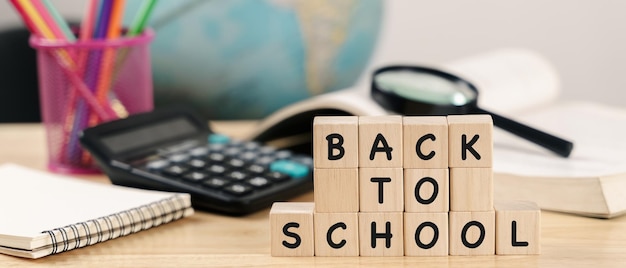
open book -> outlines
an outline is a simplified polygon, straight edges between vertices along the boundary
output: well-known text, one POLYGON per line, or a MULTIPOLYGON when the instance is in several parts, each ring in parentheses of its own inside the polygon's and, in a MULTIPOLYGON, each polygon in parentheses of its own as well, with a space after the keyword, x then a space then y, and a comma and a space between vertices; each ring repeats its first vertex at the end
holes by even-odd
POLYGON ((130 234, 176 220, 193 214, 189 194, 170 193, 137 189, 105 184, 95 183, 30 169, 13 164, 2 164, 0 168, 0 253, 29 258, 37 258, 90 245, 130 234))
MULTIPOLYGON (((626 212, 626 153, 626 110, 585 102, 564 102, 558 100, 560 90, 558 74, 546 60, 530 51, 515 49, 505 49, 437 66, 475 83, 479 91, 479 106, 573 142, 574 150, 569 158, 561 158, 531 143, 496 128, 494 132, 494 182, 495 198, 530 200, 536 202, 543 209, 596 217, 609 218, 626 212)), ((310 148, 312 117, 318 115, 381 115, 389 113, 374 102, 369 96, 369 86, 357 86, 353 88, 318 96, 284 108, 262 121, 250 138, 268 142, 274 141, 277 146, 288 146, 295 150, 305 151, 310 148)))

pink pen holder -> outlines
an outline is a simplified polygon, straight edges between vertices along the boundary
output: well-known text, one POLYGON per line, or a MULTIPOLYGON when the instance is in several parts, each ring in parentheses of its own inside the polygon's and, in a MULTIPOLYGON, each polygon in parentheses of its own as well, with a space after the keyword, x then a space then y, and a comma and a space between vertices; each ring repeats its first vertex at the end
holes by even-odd
POLYGON ((46 39, 31 35, 30 44, 37 52, 40 103, 43 123, 46 129, 48 150, 48 169, 54 172, 79 174, 98 173, 99 171, 90 154, 81 148, 79 141, 79 134, 85 128, 108 121, 125 117, 130 114, 150 111, 153 107, 153 88, 149 45, 154 37, 154 32, 148 28, 142 35, 135 37, 125 37, 109 40, 100 40, 78 41, 74 43, 46 39))

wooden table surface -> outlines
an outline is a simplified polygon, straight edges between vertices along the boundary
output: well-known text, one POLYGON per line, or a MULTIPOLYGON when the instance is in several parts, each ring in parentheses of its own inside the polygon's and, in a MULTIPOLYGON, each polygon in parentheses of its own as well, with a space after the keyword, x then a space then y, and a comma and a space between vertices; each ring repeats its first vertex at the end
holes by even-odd
MULTIPOLYGON (((361 265, 365 266, 486 267, 626 267, 626 216, 609 220, 588 218, 551 212, 542 212, 542 254, 534 256, 510 256, 384 257, 270 257, 270 240, 269 236, 268 209, 257 213, 243 217, 230 217, 196 211, 195 215, 185 219, 127 236, 87 247, 35 260, 0 255, 0 267, 46 266, 57 265, 72 267, 154 267, 263 266, 276 267, 327 266, 332 267, 361 265)), ((0 124, 0 163, 11 162, 34 168, 45 170, 46 160, 45 134, 41 124, 0 124)), ((240 135, 254 126, 249 123, 215 123, 215 129, 225 134, 240 135)), ((104 175, 81 176, 81 179, 103 183, 110 183, 104 175)), ((292 201, 312 201, 313 193, 308 193, 292 201)), ((20 220, 3 218, 0 211, 0 220, 20 220)))

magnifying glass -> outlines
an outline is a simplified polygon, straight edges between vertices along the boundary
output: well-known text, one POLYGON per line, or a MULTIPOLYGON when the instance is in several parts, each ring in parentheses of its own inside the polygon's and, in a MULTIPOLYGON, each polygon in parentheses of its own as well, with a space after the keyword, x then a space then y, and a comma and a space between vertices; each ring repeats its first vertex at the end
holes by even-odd
POLYGON ((405 115, 441 115, 464 114, 490 114, 493 119, 494 125, 513 134, 539 145, 563 157, 568 157, 573 149, 573 143, 480 108, 477 106, 478 92, 477 88, 468 81, 449 73, 427 67, 411 66, 388 66, 375 71, 373 75, 371 89, 372 98, 385 109, 405 115))

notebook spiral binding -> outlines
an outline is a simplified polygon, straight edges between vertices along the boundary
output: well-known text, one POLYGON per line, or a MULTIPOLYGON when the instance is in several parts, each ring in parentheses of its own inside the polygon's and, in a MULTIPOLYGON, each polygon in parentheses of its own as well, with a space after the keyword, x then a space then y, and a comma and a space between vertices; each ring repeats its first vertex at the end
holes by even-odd
POLYGON ((41 232, 48 234, 51 240, 51 254, 54 254, 79 248, 138 232, 147 229, 182 218, 191 205, 187 200, 184 195, 177 195, 170 198, 155 202, 132 209, 87 221, 73 224, 63 227, 41 232))

